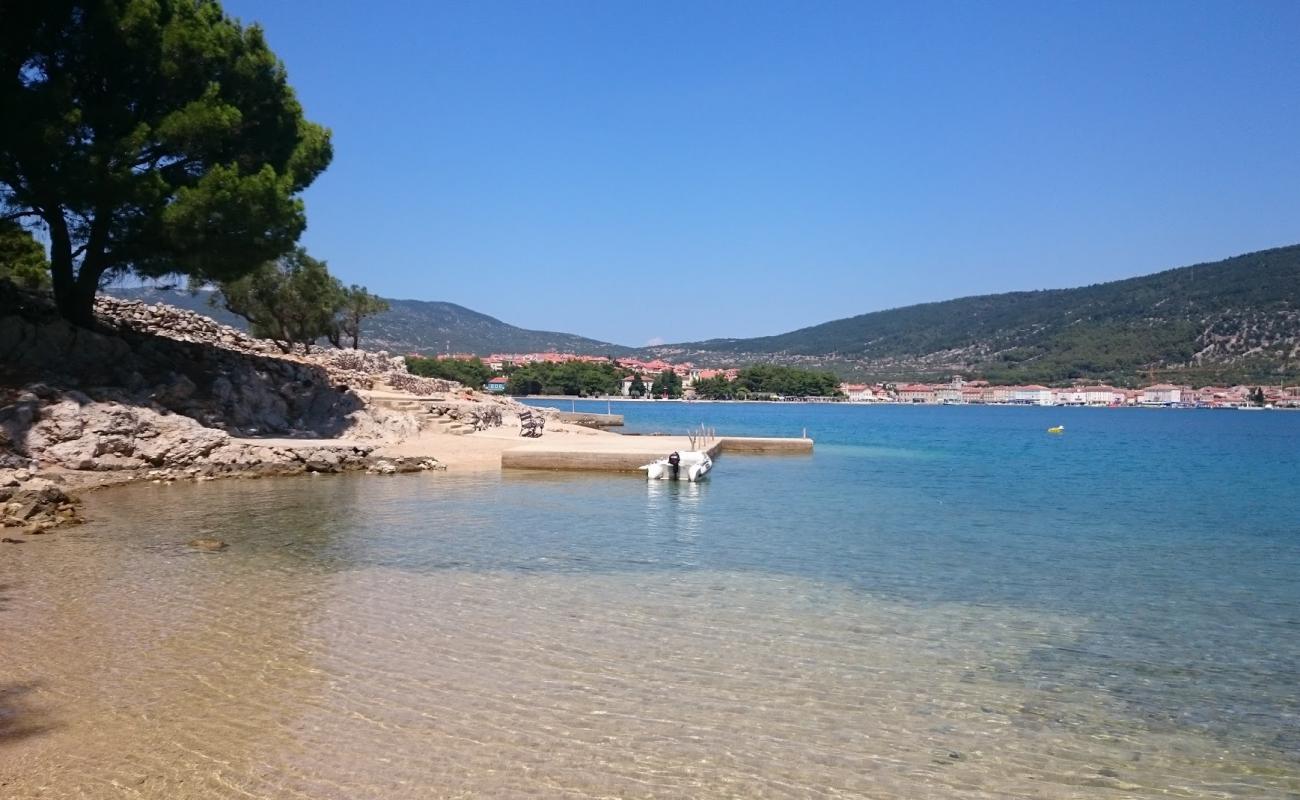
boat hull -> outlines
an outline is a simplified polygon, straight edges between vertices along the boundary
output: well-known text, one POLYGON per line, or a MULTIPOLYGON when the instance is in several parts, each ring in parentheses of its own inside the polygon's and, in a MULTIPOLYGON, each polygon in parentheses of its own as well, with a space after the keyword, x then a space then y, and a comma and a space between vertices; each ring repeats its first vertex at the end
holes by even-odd
POLYGON ((712 459, 705 453, 697 451, 688 451, 679 454, 679 464, 673 465, 668 458, 659 459, 640 468, 646 471, 648 480, 681 480, 695 482, 704 479, 712 468, 712 459))

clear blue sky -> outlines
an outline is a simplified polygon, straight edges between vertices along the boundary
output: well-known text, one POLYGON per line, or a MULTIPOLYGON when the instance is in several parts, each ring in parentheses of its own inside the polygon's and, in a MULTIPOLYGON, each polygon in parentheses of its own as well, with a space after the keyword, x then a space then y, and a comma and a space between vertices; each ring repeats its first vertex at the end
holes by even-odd
POLYGON ((304 244, 340 277, 391 297, 453 301, 525 327, 567 331, 625 344, 776 333, 866 311, 978 293, 1088 284, 1300 241, 1300 2, 933 3, 865 2, 397 2, 225 0, 230 14, 263 24, 311 118, 334 129, 335 162, 307 193, 310 226, 304 244))

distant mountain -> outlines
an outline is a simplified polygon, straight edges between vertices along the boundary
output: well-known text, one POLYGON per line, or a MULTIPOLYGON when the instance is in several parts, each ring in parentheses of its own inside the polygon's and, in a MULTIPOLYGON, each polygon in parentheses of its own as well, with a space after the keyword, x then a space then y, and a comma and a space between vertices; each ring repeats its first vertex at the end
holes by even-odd
MULTIPOLYGON (((452 303, 389 299, 390 311, 372 318, 363 326, 362 345, 366 349, 387 351, 402 354, 411 353, 432 354, 443 353, 546 352, 553 351, 597 355, 620 355, 630 352, 629 348, 565 333, 529 330, 510 325, 492 317, 452 303)), ((207 315, 225 324, 243 329, 247 327, 244 320, 209 302, 213 292, 205 291, 194 295, 183 289, 137 288, 110 288, 106 292, 118 297, 154 303, 161 302, 207 315)))
POLYGON ((1140 378, 1183 379, 1194 382, 1296 380, 1300 373, 1300 244, 1113 282, 1072 289, 1004 293, 923 304, 854 316, 774 336, 744 339, 720 339, 654 348, 655 354, 706 362, 764 361, 828 366, 846 373, 889 379, 932 378, 956 373, 999 381, 1061 382, 1080 379, 1132 382, 1140 378))

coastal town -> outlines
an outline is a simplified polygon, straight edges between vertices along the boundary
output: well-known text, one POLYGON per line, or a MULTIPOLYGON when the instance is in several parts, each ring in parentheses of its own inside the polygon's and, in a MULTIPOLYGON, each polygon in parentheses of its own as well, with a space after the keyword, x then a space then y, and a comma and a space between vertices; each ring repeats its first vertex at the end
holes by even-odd
MULTIPOLYGON (((1103 384, 1081 384, 1064 387, 1036 385, 1001 385, 955 376, 945 383, 907 382, 839 383, 839 395, 828 397, 788 397, 752 398, 793 401, 943 405, 986 405, 1197 408, 1300 408, 1300 386, 1248 385, 1194 387, 1184 384, 1156 383, 1140 387, 1120 387, 1103 384)), ((537 353, 496 353, 483 357, 465 353, 448 355, 444 358, 465 360, 478 358, 494 373, 485 386, 492 393, 507 393, 509 371, 529 364, 560 364, 571 362, 606 364, 625 370, 619 395, 626 398, 638 396, 633 387, 638 384, 649 387, 659 375, 669 371, 681 379, 681 399, 701 399, 694 389, 701 381, 714 380, 736 381, 742 368, 701 368, 689 362, 672 363, 659 359, 647 360, 551 352, 537 353)))

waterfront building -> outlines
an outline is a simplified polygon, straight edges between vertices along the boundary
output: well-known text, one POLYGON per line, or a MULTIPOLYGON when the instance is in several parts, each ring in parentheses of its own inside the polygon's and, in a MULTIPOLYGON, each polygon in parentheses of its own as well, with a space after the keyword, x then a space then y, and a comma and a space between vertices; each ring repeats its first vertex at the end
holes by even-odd
POLYGON ((896 388, 897 400, 902 403, 936 403, 935 389, 929 385, 921 384, 904 384, 896 388))
MULTIPOLYGON (((624 377, 621 382, 621 396, 631 396, 631 387, 637 376, 633 373, 624 377)), ((642 375, 642 381, 647 393, 654 379, 648 379, 642 375)))
POLYGON ((981 402, 988 404, 1003 404, 1011 402, 1012 396, 1012 387, 1004 386, 993 386, 985 385, 981 390, 981 402))
POLYGON ((1125 398, 1124 390, 1105 385, 1095 385, 1093 386, 1079 386, 1059 392, 1057 402, 1061 404, 1095 406, 1108 406, 1122 404, 1125 398))
POLYGON ((840 388, 850 402, 870 402, 877 399, 870 387, 864 384, 847 384, 841 384, 840 388))
POLYGON ((1158 384, 1144 388, 1141 392, 1137 402, 1142 405, 1173 405, 1182 403, 1184 391, 1182 387, 1166 384, 1158 384))
POLYGON ((1054 401, 1052 389, 1038 385, 1012 387, 1010 402, 1017 404, 1030 405, 1052 405, 1054 401))

